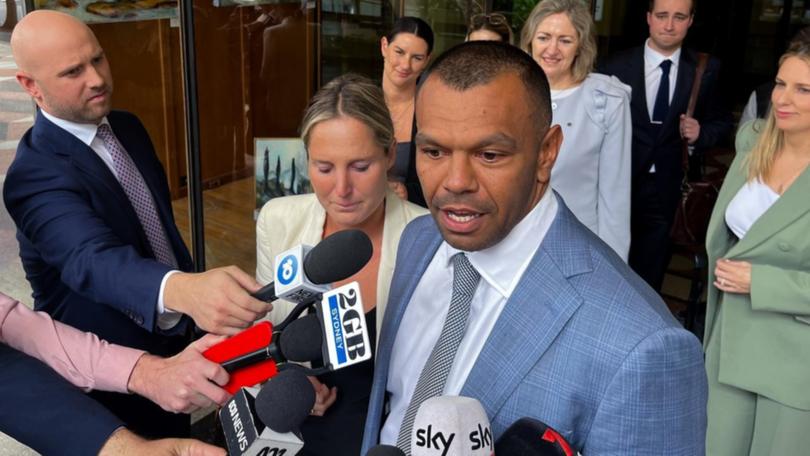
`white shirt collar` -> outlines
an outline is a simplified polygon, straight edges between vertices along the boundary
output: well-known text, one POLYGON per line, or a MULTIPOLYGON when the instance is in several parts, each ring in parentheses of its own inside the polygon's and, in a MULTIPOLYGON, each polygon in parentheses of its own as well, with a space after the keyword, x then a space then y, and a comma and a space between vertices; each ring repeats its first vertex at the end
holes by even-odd
MULTIPOLYGON (((470 262, 487 283, 508 299, 518 284, 525 270, 543 239, 557 212, 558 205, 552 190, 548 187, 538 203, 511 231, 505 238, 495 245, 483 250, 472 252, 465 252, 470 262)), ((463 252, 454 248, 445 241, 441 245, 438 253, 444 255, 444 260, 448 266, 454 254, 463 252)))
POLYGON ((655 50, 650 47, 650 41, 649 37, 645 43, 644 50, 645 74, 648 74, 652 71, 656 70, 664 60, 668 59, 672 61, 672 65, 670 73, 677 72, 677 69, 682 49, 680 46, 672 55, 666 56, 655 50))
POLYGON ((62 119, 48 113, 44 110, 40 109, 41 114, 50 121, 74 136, 88 146, 91 146, 92 141, 95 139, 97 132, 99 126, 103 124, 109 124, 106 115, 98 124, 86 123, 79 123, 62 119))

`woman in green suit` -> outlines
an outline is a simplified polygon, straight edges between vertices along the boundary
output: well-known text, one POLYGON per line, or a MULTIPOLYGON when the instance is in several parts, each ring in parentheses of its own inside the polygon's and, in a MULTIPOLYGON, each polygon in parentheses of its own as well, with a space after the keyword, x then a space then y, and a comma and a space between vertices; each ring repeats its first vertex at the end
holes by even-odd
POLYGON ((772 109, 765 120, 743 126, 737 136, 737 156, 730 168, 712 215, 707 238, 707 248, 711 267, 704 341, 709 385, 707 455, 787 455, 810 454, 810 172, 806 169, 810 160, 810 41, 793 42, 781 60, 772 99, 772 109))

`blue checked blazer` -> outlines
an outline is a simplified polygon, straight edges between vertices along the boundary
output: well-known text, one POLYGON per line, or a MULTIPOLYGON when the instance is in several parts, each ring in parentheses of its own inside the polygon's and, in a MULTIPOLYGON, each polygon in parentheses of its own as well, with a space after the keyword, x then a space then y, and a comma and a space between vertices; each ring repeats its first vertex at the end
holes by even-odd
MULTIPOLYGON (((478 398, 486 411, 497 439, 510 424, 522 417, 533 417, 557 429, 577 450, 588 456, 605 455, 704 455, 707 385, 700 342, 676 322, 661 299, 616 256, 611 249, 579 222, 558 197, 559 207, 554 222, 496 323, 466 381, 460 395, 478 398)), ((385 406, 387 377, 391 374, 389 362, 397 331, 413 291, 443 240, 432 217, 426 216, 414 220, 403 232, 379 343, 362 455, 378 442, 385 406)))

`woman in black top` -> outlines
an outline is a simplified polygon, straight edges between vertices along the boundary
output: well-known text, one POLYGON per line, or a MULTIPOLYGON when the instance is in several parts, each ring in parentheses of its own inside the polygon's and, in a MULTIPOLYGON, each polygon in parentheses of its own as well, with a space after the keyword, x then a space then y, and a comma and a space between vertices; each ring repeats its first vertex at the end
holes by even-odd
POLYGON ((417 82, 418 78, 427 66, 433 47, 433 31, 427 23, 419 18, 406 16, 397 20, 389 34, 381 39, 381 50, 384 63, 383 67, 382 86, 385 99, 393 123, 396 142, 396 159, 393 167, 389 174, 389 183, 399 196, 425 207, 424 197, 415 173, 414 159, 415 153, 413 138, 415 131, 414 106, 417 82))

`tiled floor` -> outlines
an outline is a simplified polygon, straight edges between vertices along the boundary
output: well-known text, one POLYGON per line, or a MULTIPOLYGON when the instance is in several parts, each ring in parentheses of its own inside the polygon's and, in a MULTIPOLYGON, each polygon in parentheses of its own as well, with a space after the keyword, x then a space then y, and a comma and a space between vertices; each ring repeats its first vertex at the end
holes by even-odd
MULTIPOLYGON (((16 66, 13 61, 8 43, 0 42, 0 189, 4 183, 6 171, 14 156, 18 140, 33 123, 34 106, 29 96, 20 88, 15 79, 16 66)), ((14 225, 4 206, 0 210, 0 291, 12 296, 30 305, 31 301, 30 290, 20 266, 14 225)))

